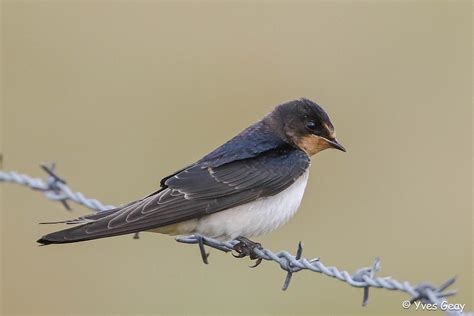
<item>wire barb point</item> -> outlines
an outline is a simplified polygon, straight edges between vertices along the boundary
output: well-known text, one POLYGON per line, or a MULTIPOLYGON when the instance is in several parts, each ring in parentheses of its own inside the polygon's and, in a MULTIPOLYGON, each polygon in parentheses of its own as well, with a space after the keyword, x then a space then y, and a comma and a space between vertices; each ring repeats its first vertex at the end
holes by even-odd
MULTIPOLYGON (((61 189, 59 186, 60 184, 65 185, 66 181, 57 175, 55 171, 56 167, 56 163, 52 162, 53 163, 44 163, 40 164, 40 166, 48 175, 47 183, 49 188, 49 191, 53 192, 55 195, 60 196, 61 194, 61 189)), ((67 197, 63 195, 62 197, 58 198, 58 199, 62 204, 64 206, 66 210, 71 211, 72 209, 67 202, 67 197)), ((49 192, 45 191, 44 193, 46 194, 49 192)))
MULTIPOLYGON (((368 267, 360 269, 352 276, 354 280, 359 281, 366 281, 367 277, 371 279, 375 277, 376 271, 377 273, 380 269, 381 263, 380 264, 380 260, 377 256, 374 260, 372 267, 368 267)), ((362 306, 367 306, 369 297, 369 286, 365 286, 364 288, 363 286, 363 297, 362 306)))
MULTIPOLYGON (((291 281, 293 274, 292 266, 291 261, 288 261, 287 273, 282 290, 285 291, 287 290, 291 281)), ((303 249, 303 243, 300 241, 298 244, 297 252, 295 258, 295 260, 300 260, 302 255, 303 249)))
POLYGON ((415 286, 415 289, 418 294, 411 299, 410 302, 412 304, 417 301, 421 301, 423 303, 432 303, 433 301, 441 299, 446 297, 455 295, 458 290, 444 291, 449 287, 456 282, 456 277, 452 277, 444 283, 437 288, 436 288, 427 282, 422 282, 415 286))

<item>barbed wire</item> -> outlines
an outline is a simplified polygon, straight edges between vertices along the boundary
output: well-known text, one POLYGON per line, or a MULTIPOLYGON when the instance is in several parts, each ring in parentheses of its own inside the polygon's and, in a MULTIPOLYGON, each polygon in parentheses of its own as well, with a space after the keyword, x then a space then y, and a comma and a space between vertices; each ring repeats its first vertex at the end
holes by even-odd
POLYGON ((41 164, 40 166, 48 175, 47 181, 37 178, 33 178, 27 175, 18 173, 14 171, 8 172, 0 171, 0 181, 5 182, 11 182, 26 186, 34 190, 41 191, 48 199, 61 202, 67 210, 71 210, 67 202, 69 201, 73 201, 90 209, 95 212, 98 212, 115 208, 115 206, 102 204, 101 202, 95 199, 86 198, 81 192, 74 192, 67 186, 66 181, 59 177, 55 172, 55 163, 51 164, 41 164))
MULTIPOLYGON (((188 244, 198 244, 203 262, 208 264, 208 255, 205 250, 206 246, 225 252, 230 252, 237 258, 249 257, 256 262, 255 267, 263 260, 276 262, 287 273, 282 289, 287 290, 289 286, 293 273, 305 270, 316 272, 339 280, 348 284, 353 287, 363 289, 362 307, 367 305, 369 296, 369 287, 378 288, 407 293, 412 297, 401 303, 402 308, 407 309, 414 305, 419 309, 424 309, 420 304, 432 304, 430 308, 434 307, 438 310, 444 311, 447 315, 458 316, 462 315, 467 316, 473 314, 463 312, 465 304, 450 304, 445 298, 457 294, 456 290, 446 290, 455 282, 455 278, 451 278, 437 288, 430 283, 425 282, 413 285, 407 281, 401 282, 389 277, 379 277, 375 275, 380 269, 380 258, 375 258, 372 266, 359 269, 352 275, 346 271, 342 271, 333 266, 327 266, 322 263, 319 258, 307 259, 302 257, 303 243, 298 244, 296 257, 286 251, 274 252, 248 240, 240 238, 234 240, 222 241, 198 235, 176 237, 177 242, 188 244)), ((102 204, 99 200, 86 198, 82 193, 72 191, 63 179, 55 173, 55 164, 42 164, 41 168, 49 175, 46 181, 13 171, 7 172, 0 170, 0 182, 11 182, 26 186, 34 190, 41 191, 48 199, 61 202, 67 210, 71 210, 68 201, 72 201, 88 208, 95 212, 99 212, 115 208, 115 206, 102 204)), ((138 237, 137 233, 134 238, 138 237)))

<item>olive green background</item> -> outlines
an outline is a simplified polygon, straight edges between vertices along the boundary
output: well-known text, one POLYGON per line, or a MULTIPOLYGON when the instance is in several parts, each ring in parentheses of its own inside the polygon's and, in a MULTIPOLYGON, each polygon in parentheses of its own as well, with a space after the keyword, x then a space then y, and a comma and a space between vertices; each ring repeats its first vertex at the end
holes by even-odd
MULTIPOLYGON (((4 168, 43 178, 38 163, 57 161, 59 174, 67 179, 72 189, 116 206, 155 191, 161 178, 194 161, 266 114, 274 105, 305 95, 326 108, 348 153, 327 150, 313 158, 310 178, 299 213, 283 229, 257 239, 270 249, 295 251, 298 240, 305 241, 305 257, 320 257, 323 262, 351 272, 371 264, 375 256, 383 258, 380 275, 413 282, 432 281, 436 286, 455 274, 459 278, 454 287, 461 292, 450 300, 472 310, 472 206, 471 3, 451 1, 387 2, 226 2, 2 1, 2 86, 1 149, 4 168)), ((248 262, 211 250, 210 265, 202 265, 197 247, 179 244, 167 236, 144 233, 139 241, 127 236, 61 246, 37 247, 35 239, 62 226, 40 226, 38 222, 71 218, 89 212, 76 204, 72 213, 34 191, 12 184, 2 184, 1 216, 2 313, 6 315, 276 315, 354 315, 435 315, 401 308, 401 301, 409 297, 397 292, 372 289, 369 307, 361 308, 362 291, 333 279, 308 272, 297 273, 287 293, 280 290, 286 274, 275 264, 266 262, 252 271, 248 262)))

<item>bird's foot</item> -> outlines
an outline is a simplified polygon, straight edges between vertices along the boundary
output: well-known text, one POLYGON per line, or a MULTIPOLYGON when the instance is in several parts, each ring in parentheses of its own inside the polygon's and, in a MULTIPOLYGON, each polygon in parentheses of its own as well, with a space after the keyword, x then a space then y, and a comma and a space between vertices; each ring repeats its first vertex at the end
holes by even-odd
POLYGON ((260 243, 254 242, 242 236, 239 237, 235 239, 239 241, 233 248, 234 249, 232 250, 236 252, 231 254, 237 258, 243 258, 247 256, 252 260, 256 260, 255 264, 249 267, 253 268, 256 267, 261 263, 263 259, 256 254, 255 249, 258 248, 262 248, 260 243))

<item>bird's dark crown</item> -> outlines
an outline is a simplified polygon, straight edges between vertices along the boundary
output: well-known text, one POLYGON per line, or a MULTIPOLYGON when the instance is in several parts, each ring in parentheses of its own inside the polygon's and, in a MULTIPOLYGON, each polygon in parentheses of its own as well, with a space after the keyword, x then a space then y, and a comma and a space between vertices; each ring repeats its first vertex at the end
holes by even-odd
POLYGON ((337 142, 333 124, 332 124, 328 115, 321 106, 306 98, 302 98, 279 105, 264 119, 279 135, 284 141, 305 151, 310 155, 312 155, 324 149, 332 147, 344 151, 344 148, 337 142))

